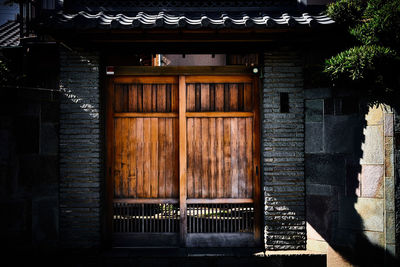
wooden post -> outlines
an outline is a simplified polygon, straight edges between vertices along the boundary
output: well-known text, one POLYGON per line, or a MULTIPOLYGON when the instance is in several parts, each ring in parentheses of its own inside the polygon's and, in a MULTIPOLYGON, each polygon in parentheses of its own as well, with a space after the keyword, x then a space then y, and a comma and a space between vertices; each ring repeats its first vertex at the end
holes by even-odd
POLYGON ((186 148, 187 144, 186 139, 186 85, 185 76, 179 76, 179 164, 180 190, 179 188, 180 196, 180 242, 183 247, 186 245, 187 223, 187 212, 186 201, 187 197, 186 182, 187 157, 186 148))

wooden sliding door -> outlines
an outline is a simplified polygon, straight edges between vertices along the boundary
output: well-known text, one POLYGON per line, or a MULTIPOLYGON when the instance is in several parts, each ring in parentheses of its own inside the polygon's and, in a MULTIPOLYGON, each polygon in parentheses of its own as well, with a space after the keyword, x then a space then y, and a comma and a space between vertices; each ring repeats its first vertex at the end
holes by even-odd
POLYGON ((108 93, 107 143, 109 175, 109 192, 112 212, 111 218, 114 246, 171 246, 212 247, 219 246, 226 247, 257 246, 261 237, 260 217, 262 211, 260 206, 258 93, 256 79, 248 75, 238 76, 152 76, 146 77, 124 76, 110 79, 108 93))

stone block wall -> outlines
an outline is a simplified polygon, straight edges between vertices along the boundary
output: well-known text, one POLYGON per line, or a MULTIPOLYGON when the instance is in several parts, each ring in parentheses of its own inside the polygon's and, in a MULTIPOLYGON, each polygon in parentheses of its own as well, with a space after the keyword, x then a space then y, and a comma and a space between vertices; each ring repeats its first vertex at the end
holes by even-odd
POLYGON ((101 233, 101 216, 102 158, 102 137, 100 115, 99 64, 99 56, 92 52, 81 52, 62 50, 60 57, 60 88, 61 92, 60 115, 60 138, 59 142, 60 156, 60 238, 61 246, 72 247, 95 247, 100 245, 101 233))
POLYGON ((304 106, 302 58, 295 52, 288 50, 269 52, 264 54, 264 73, 262 103, 263 116, 262 121, 262 142, 264 205, 264 234, 265 246, 267 250, 283 250, 306 249, 305 201, 304 172, 304 106), (280 109, 280 93, 288 93, 289 101, 289 112, 283 114, 280 109))
POLYGON ((332 93, 331 89, 315 88, 305 90, 305 120, 306 130, 305 153, 306 196, 307 214, 307 249, 322 252, 328 253, 328 266, 342 257, 338 252, 342 248, 354 248, 362 243, 379 257, 383 255, 385 248, 394 255, 395 251, 394 229, 394 189, 393 166, 393 115, 390 110, 382 106, 369 109, 360 103, 357 98, 345 92, 338 92, 332 93))

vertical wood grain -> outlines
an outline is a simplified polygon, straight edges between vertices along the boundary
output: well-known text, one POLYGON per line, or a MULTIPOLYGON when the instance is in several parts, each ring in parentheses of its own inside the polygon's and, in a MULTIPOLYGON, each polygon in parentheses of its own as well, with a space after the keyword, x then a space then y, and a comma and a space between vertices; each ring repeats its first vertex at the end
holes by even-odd
POLYGON ((133 112, 137 112, 137 84, 130 84, 129 87, 129 104, 128 111, 133 112))
POLYGON ((142 84, 138 84, 137 87, 137 112, 143 112, 143 86, 142 84))
POLYGON ((179 198, 180 182, 180 177, 179 175, 180 171, 179 167, 180 161, 179 163, 180 149, 179 144, 180 142, 179 137, 180 139, 179 119, 173 119, 173 134, 174 140, 173 144, 174 156, 174 165, 173 169, 174 173, 173 186, 172 196, 175 198, 179 198))
POLYGON ((158 166, 158 197, 163 198, 165 198, 166 178, 166 157, 167 153, 166 140, 166 119, 164 118, 159 118, 158 121, 158 148, 159 146, 158 153, 158 161, 159 165, 158 166))
POLYGON ((246 139, 246 118, 239 118, 238 121, 238 136, 239 134, 238 141, 238 156, 239 154, 238 161, 238 197, 241 198, 245 198, 246 196, 246 184, 247 180, 246 169, 246 149, 245 145, 246 139))
POLYGON ((246 138, 245 147, 246 153, 245 151, 246 165, 246 179, 247 177, 246 186, 246 197, 251 198, 253 197, 253 148, 252 135, 253 127, 252 118, 246 118, 245 120, 246 126, 245 124, 246 129, 245 138, 246 138))
POLYGON ((202 187, 202 152, 201 154, 202 147, 201 120, 200 118, 194 118, 194 136, 195 148, 194 165, 194 186, 195 186, 194 190, 195 198, 199 198, 201 197, 202 187))
POLYGON ((209 163, 209 191, 210 189, 209 197, 214 198, 216 197, 216 190, 217 192, 216 185, 216 177, 217 175, 216 166, 216 120, 215 118, 210 118, 209 121, 209 151, 209 155, 208 159, 209 163))
POLYGON ((209 84, 207 83, 202 83, 201 86, 201 106, 200 110, 203 111, 209 111, 210 109, 210 91, 209 84))
POLYGON ((122 192, 122 196, 124 197, 128 197, 129 193, 128 172, 129 174, 128 166, 129 162, 128 161, 128 139, 129 119, 125 118, 121 120, 121 136, 120 134, 121 142, 121 166, 122 192))
POLYGON ((166 137, 166 143, 165 148, 166 152, 165 157, 166 157, 165 162, 166 173, 165 174, 165 197, 170 198, 172 197, 172 192, 173 192, 172 188, 174 184, 174 169, 176 160, 174 156, 174 151, 173 144, 174 140, 173 131, 173 120, 175 119, 166 119, 165 127, 166 137))
POLYGON ((121 137, 120 139, 122 126, 121 123, 121 119, 114 119, 115 134, 114 143, 115 148, 114 175, 114 197, 118 198, 121 197, 121 186, 122 180, 121 182, 122 170, 121 168, 122 164, 122 150, 121 137))
POLYGON ((217 118, 216 121, 216 149, 217 171, 217 197, 220 198, 224 197, 224 144, 224 129, 223 118, 217 118))
POLYGON ((129 190, 128 197, 131 197, 136 198, 137 196, 137 179, 136 172, 137 142, 136 133, 137 119, 135 118, 131 118, 133 119, 129 119, 128 140, 128 157, 129 171, 128 182, 129 190))
POLYGON ((224 171, 224 197, 231 197, 232 192, 231 169, 231 119, 229 118, 224 118, 224 171))
POLYGON ((196 97, 195 90, 195 84, 191 83, 192 84, 187 84, 187 111, 195 111, 195 101, 196 97))
POLYGON ((137 179, 137 196, 139 197, 143 197, 145 196, 144 185, 144 169, 143 171, 144 163, 144 135, 143 137, 144 129, 143 118, 137 118, 136 122, 137 121, 135 129, 137 144, 136 142, 137 148, 136 157, 137 179))
POLYGON ((229 99, 230 111, 237 111, 238 109, 238 85, 235 83, 233 83, 229 85, 229 99))
POLYGON ((187 121, 187 167, 188 165, 187 172, 187 190, 188 198, 194 198, 194 170, 196 167, 194 163, 195 148, 194 145, 194 119, 192 118, 188 118, 187 121))
POLYGON ((152 85, 150 84, 143 84, 143 112, 151 112, 152 110, 152 85))
POLYGON ((151 198, 150 181, 151 173, 150 175, 151 157, 151 126, 151 122, 149 118, 145 118, 144 120, 143 118, 143 137, 144 143, 143 164, 143 187, 144 197, 147 198, 151 198))
POLYGON ((202 160, 201 165, 202 173, 201 177, 202 183, 202 195, 201 193, 202 198, 208 198, 209 196, 209 151, 208 153, 209 147, 209 140, 210 142, 208 125, 209 119, 207 118, 201 118, 201 129, 202 143, 201 154, 202 160))
POLYGON ((157 198, 158 196, 158 167, 159 169, 158 162, 158 118, 151 118, 150 121, 150 127, 151 125, 150 132, 151 138, 150 143, 151 141, 150 162, 150 189, 151 195, 149 195, 153 198, 157 198))
POLYGON ((166 98, 166 85, 164 84, 159 84, 158 86, 157 84, 156 92, 157 102, 156 100, 157 108, 157 112, 166 112, 166 105, 167 107, 166 98))
POLYGON ((244 111, 252 111, 253 109, 252 98, 253 92, 252 87, 250 83, 245 83, 244 86, 244 111))
POLYGON ((239 135, 238 128, 238 118, 232 118, 231 121, 231 133, 230 131, 231 137, 231 176, 232 194, 232 198, 237 198, 238 196, 238 182, 239 184, 238 177, 239 173, 238 166, 239 157, 238 150, 238 137, 239 139, 238 133, 239 135))
POLYGON ((219 84, 215 84, 215 111, 224 111, 224 84, 218 83, 219 84))

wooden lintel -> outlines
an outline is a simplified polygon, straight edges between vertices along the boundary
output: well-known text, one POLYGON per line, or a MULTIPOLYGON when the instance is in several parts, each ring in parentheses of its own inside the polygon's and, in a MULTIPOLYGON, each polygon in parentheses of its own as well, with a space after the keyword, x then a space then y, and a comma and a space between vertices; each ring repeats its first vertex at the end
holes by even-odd
POLYGON ((115 76, 123 76, 128 75, 132 76, 154 75, 154 76, 173 75, 208 75, 211 73, 214 75, 233 75, 248 74, 252 72, 252 68, 247 67, 243 66, 183 66, 163 66, 159 67, 145 66, 119 66, 114 68, 115 76))

